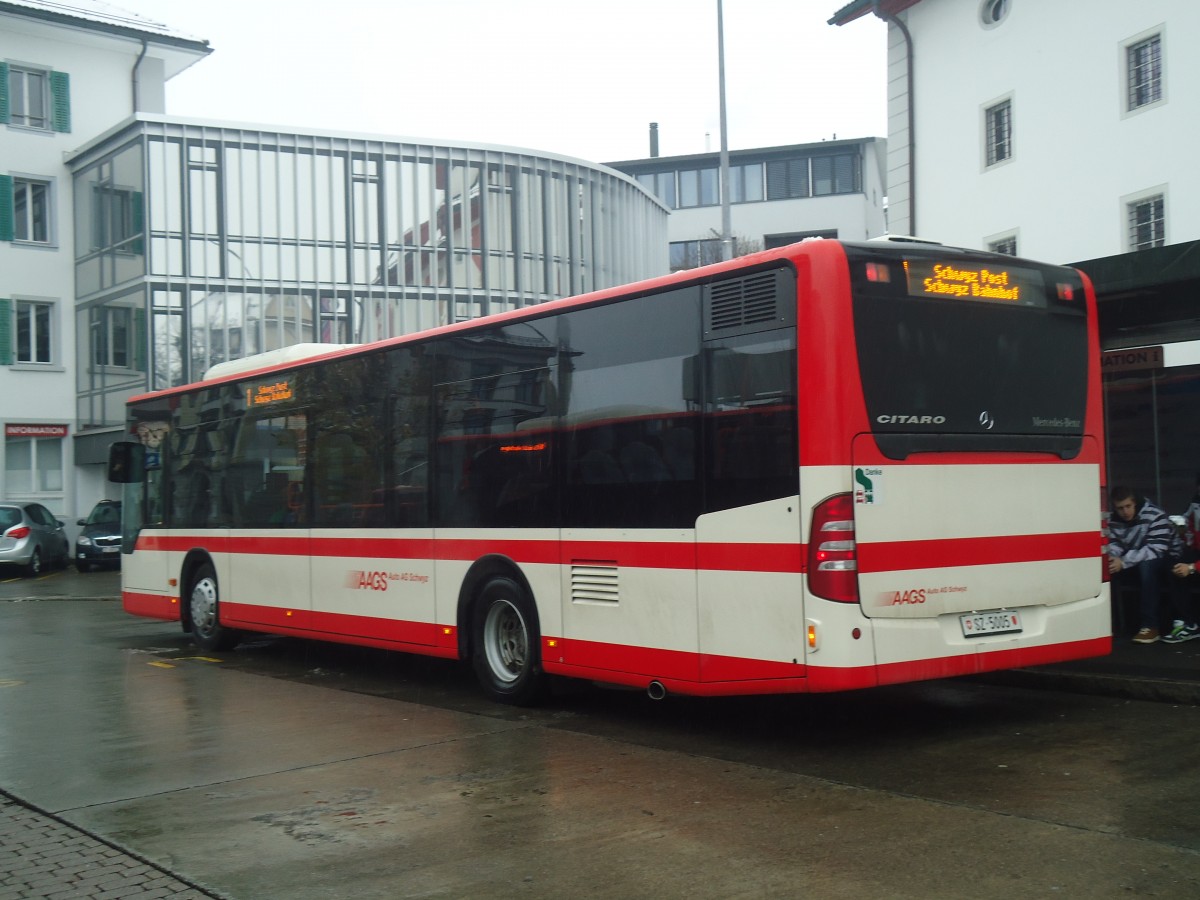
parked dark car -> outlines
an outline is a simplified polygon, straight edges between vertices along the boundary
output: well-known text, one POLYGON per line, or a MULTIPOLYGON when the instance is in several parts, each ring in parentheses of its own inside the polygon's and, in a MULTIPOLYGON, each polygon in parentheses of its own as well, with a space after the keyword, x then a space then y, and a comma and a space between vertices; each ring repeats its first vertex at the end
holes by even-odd
POLYGON ((48 566, 60 567, 67 565, 71 548, 63 524, 44 506, 35 502, 0 502, 0 566, 20 566, 30 575, 38 575, 48 566))
POLYGON ((120 568, 121 559, 121 501, 101 500, 92 510, 87 518, 78 520, 78 524, 83 527, 75 543, 75 566, 81 572, 87 572, 96 567, 120 568))

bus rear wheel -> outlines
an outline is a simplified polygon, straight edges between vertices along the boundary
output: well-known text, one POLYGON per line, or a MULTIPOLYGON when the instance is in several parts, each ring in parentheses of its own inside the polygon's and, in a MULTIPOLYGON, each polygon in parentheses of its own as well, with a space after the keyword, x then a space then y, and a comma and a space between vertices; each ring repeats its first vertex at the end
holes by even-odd
POLYGON ((546 681, 540 665, 540 636, 536 613, 532 600, 521 586, 511 578, 499 576, 488 579, 480 591, 473 611, 472 640, 472 662, 477 677, 485 693, 495 701, 515 705, 532 705, 544 696, 546 681))
POLYGON ((190 583, 188 594, 188 611, 194 643, 203 650, 210 651, 230 649, 239 641, 237 632, 221 625, 219 619, 219 591, 215 568, 209 563, 205 563, 197 569, 190 583))

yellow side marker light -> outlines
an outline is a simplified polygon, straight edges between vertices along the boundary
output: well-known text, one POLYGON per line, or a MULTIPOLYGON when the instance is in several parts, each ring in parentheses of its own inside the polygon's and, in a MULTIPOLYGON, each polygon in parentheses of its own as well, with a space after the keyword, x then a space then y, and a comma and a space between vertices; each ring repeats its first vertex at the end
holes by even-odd
POLYGON ((813 650, 817 649, 817 627, 814 623, 807 626, 807 644, 809 649, 813 650))

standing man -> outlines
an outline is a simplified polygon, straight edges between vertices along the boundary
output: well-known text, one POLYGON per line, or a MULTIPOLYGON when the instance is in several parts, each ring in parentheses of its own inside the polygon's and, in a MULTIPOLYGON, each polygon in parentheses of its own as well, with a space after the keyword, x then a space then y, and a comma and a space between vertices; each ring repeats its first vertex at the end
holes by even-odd
POLYGON ((1179 557, 1182 551, 1182 543, 1174 526, 1164 511, 1144 498, 1139 501, 1130 487, 1117 486, 1110 491, 1110 499, 1113 512, 1109 522, 1109 571, 1116 578, 1126 581, 1136 581, 1140 590, 1140 629, 1133 638, 1134 642, 1147 644, 1159 641, 1160 612, 1162 585, 1172 559, 1179 557))
POLYGON ((1200 617, 1196 616, 1191 584, 1185 581, 1197 575, 1200 562, 1200 472, 1196 478, 1196 492, 1184 514, 1186 528, 1182 558, 1174 564, 1172 571, 1178 580, 1172 583, 1171 595, 1176 614, 1171 630, 1161 638, 1165 643, 1177 643, 1200 638, 1200 617))

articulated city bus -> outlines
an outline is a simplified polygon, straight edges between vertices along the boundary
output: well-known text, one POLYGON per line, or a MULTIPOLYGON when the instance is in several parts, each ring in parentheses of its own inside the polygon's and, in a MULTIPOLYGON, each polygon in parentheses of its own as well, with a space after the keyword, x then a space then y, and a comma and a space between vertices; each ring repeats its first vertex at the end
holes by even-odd
POLYGON ((814 240, 656 279, 356 347, 299 347, 215 367, 200 383, 135 397, 128 404, 130 440, 114 445, 109 477, 125 483, 122 602, 131 614, 178 621, 206 651, 229 648, 246 632, 291 635, 467 660, 492 699, 534 703, 552 675, 637 687, 655 696, 835 691, 1082 658, 1111 650, 1109 588, 1102 560, 1103 441, 1095 302, 1089 282, 1074 269, 923 243, 814 240))

